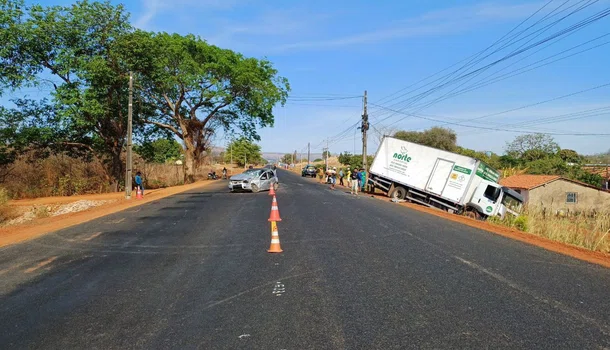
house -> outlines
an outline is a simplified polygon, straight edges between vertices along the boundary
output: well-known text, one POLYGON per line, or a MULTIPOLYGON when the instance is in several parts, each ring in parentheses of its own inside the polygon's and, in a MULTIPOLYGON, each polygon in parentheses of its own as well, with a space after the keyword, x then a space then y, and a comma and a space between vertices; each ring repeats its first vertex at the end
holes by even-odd
POLYGON ((605 179, 604 180, 603 186, 606 190, 610 190, 610 164, 587 164, 581 167, 586 172, 590 173, 591 174, 595 174, 600 176, 605 179))
POLYGON ((525 203, 531 206, 537 206, 555 210, 577 211, 594 209, 597 210, 610 210, 610 192, 602 190, 588 184, 554 175, 515 175, 500 180, 500 184, 516 191, 522 195, 525 203))

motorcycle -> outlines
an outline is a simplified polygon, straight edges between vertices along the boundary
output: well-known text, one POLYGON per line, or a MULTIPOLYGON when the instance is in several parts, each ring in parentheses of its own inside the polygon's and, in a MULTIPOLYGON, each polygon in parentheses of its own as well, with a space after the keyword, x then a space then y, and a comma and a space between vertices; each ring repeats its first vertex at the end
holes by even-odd
POLYGON ((215 172, 211 172, 209 173, 208 174, 208 180, 214 180, 218 179, 218 177, 215 172))

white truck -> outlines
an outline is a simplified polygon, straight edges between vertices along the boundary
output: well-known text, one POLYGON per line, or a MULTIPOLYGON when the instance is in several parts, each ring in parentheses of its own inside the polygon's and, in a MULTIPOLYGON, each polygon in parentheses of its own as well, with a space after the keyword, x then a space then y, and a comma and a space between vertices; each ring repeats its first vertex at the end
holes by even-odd
POLYGON ((440 208, 456 214, 461 214, 474 218, 483 220, 495 216, 504 218, 507 213, 518 216, 522 208, 523 200, 520 194, 513 190, 498 184, 500 173, 479 160, 462 155, 386 136, 381 142, 369 171, 369 184, 388 194, 391 198, 419 203, 427 206, 440 208))

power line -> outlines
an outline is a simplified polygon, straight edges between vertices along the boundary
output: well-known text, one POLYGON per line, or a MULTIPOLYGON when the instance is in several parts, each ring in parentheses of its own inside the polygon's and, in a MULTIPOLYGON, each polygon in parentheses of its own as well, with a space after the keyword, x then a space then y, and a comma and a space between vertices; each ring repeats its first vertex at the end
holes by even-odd
MULTIPOLYGON (((444 124, 448 124, 470 128, 476 129, 496 131, 514 132, 519 133, 531 134, 531 131, 525 131, 506 129, 488 127, 480 126, 469 125, 460 123, 444 121, 439 119, 432 118, 426 117, 421 115, 409 114, 410 117, 427 120, 429 121, 440 122, 444 124)), ((571 136, 610 136, 610 134, 598 133, 553 133, 539 132, 537 133, 550 135, 571 136)), ((406 112, 398 111, 389 109, 396 113, 403 114, 407 114, 406 112)), ((610 114, 610 113, 603 113, 606 114, 610 114)), ((442 118, 441 116, 437 118, 442 118)))
MULTIPOLYGON (((403 108, 403 110, 415 102, 424 98, 439 89, 450 84, 483 71, 504 61, 516 56, 533 48, 541 45, 557 38, 581 29, 586 26, 607 16, 610 12, 608 9, 597 13, 569 27, 559 31, 553 34, 548 37, 526 47, 516 50, 493 62, 475 70, 464 74, 449 81, 447 81, 428 90, 415 96, 393 104, 389 107, 393 107, 405 102, 412 101, 403 108)), ((582 7, 563 17, 551 25, 553 25, 569 16, 575 12, 580 10, 585 7, 589 6, 592 4, 587 4, 582 7)), ((523 40, 523 37, 516 42, 523 40)))

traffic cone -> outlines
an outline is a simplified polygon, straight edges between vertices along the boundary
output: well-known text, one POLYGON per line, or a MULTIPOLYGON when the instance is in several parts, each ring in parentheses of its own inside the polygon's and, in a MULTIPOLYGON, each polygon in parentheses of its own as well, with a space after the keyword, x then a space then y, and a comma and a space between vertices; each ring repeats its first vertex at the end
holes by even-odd
POLYGON ((276 194, 274 188, 274 186, 272 185, 269 192, 269 196, 275 196, 276 194))
POLYGON ((277 227, 277 223, 275 221, 271 221, 271 242, 270 247, 268 250, 269 253, 279 253, 283 252, 280 245, 280 241, 277 227))
POLYGON ((268 220, 268 221, 272 222, 276 222, 281 221, 281 220, 277 203, 277 200, 275 196, 273 196, 272 206, 271 209, 270 216, 268 220))
POLYGON ((140 188, 138 188, 136 194, 136 199, 142 199, 143 197, 143 196, 142 192, 140 188))

